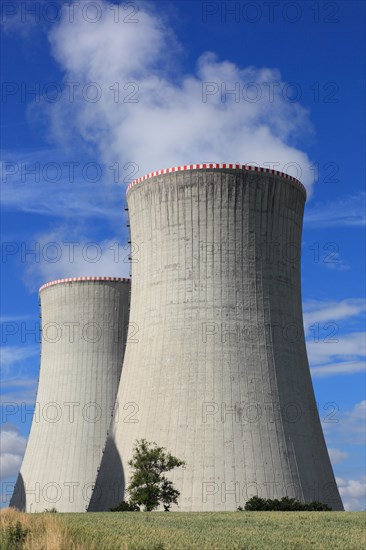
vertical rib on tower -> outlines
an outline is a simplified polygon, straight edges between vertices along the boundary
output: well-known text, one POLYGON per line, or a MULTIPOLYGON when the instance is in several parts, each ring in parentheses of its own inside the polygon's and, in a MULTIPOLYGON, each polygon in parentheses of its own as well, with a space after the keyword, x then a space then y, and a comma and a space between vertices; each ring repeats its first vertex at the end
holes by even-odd
POLYGON ((306 196, 304 187, 293 178, 274 171, 229 165, 192 165, 149 174, 130 186, 127 194, 132 240, 136 252, 132 269, 132 294, 130 322, 139 329, 134 341, 128 342, 117 400, 120 410, 132 402, 138 410, 133 421, 120 418, 112 427, 110 444, 118 453, 104 455, 91 510, 107 509, 122 499, 124 487, 122 471, 127 481, 131 472, 128 464, 136 439, 144 438, 165 447, 174 455, 186 461, 186 468, 172 472, 172 479, 180 493, 179 509, 183 511, 234 511, 254 494, 267 498, 295 497, 303 501, 321 500, 336 510, 343 509, 327 451, 316 406, 304 340, 300 280, 300 256, 303 213, 306 196), (120 456, 123 471, 116 461, 120 456))
POLYGON ((24 458, 10 505, 29 512, 40 512, 54 507, 61 512, 84 512, 88 505, 101 460, 114 405, 123 361, 126 328, 129 314, 130 280, 110 277, 85 277, 77 279, 65 279, 48 283, 40 289, 42 320, 42 349, 39 382, 34 417, 24 458))

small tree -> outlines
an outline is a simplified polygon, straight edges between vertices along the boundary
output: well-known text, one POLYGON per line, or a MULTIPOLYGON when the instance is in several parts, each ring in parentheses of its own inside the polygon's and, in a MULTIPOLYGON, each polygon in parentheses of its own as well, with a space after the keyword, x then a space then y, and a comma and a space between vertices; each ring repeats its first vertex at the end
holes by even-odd
POLYGON ((149 443, 145 439, 137 440, 132 459, 128 463, 132 469, 132 475, 127 490, 130 496, 130 504, 140 506, 144 506, 145 511, 151 511, 157 508, 161 504, 163 504, 165 511, 169 511, 172 504, 177 504, 177 500, 180 494, 171 481, 166 478, 163 474, 177 467, 185 466, 185 462, 173 456, 162 447, 158 447, 156 443, 149 443))

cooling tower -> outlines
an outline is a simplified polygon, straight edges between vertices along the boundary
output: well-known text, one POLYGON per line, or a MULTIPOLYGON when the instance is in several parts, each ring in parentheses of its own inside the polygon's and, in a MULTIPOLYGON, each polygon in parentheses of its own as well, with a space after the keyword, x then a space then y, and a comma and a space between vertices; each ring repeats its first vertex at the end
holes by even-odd
POLYGON ((304 501, 320 500, 336 510, 343 509, 324 440, 313 391, 304 339, 300 279, 300 254, 303 213, 306 194, 303 185, 292 177, 272 170, 227 164, 204 164, 179 167, 152 173, 133 182, 127 192, 133 250, 130 328, 135 333, 127 344, 117 401, 120 411, 129 403, 135 410, 126 421, 113 421, 108 445, 111 451, 104 456, 89 510, 107 510, 122 497, 130 476, 129 462, 136 439, 142 438, 167 448, 174 455, 186 461, 187 466, 171 472, 171 478, 180 493, 179 511, 233 511, 254 495, 269 498, 294 497, 304 501))
POLYGON ((40 512, 54 507, 60 512, 86 512, 103 453, 120 378, 129 313, 130 280, 110 277, 83 277, 53 281, 40 288, 42 323, 41 365, 35 411, 26 451, 10 505, 29 512, 40 512))

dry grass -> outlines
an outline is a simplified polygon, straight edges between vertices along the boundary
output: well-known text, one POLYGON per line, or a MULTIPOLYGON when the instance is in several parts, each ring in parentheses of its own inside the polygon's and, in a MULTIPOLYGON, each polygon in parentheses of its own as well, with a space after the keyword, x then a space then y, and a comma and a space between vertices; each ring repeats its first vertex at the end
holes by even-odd
POLYGON ((7 541, 7 535, 10 529, 14 530, 17 523, 19 521, 23 529, 28 529, 24 544, 19 547, 23 550, 91 550, 95 547, 89 543, 85 546, 80 543, 75 543, 66 525, 59 521, 57 514, 48 513, 40 514, 26 514, 10 508, 0 511, 0 550, 13 550, 14 545, 10 545, 7 541))

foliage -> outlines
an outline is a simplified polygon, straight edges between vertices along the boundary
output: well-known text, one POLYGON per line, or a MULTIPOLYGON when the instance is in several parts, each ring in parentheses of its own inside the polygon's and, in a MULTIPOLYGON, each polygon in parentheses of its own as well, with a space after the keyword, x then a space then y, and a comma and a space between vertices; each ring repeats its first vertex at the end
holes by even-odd
MULTIPOLYGON (((254 496, 245 503, 245 511, 279 511, 283 512, 294 511, 331 511, 330 507, 320 502, 316 501, 309 503, 303 503, 293 498, 283 497, 280 499, 266 499, 256 496, 254 496)), ((242 506, 237 509, 243 511, 242 506)))
POLYGON ((53 508, 49 508, 48 510, 48 508, 44 510, 44 513, 57 513, 57 510, 54 506, 53 508))
POLYGON ((318 501, 313 501, 305 505, 306 506, 305 510, 308 511, 332 511, 332 508, 325 504, 318 501))
POLYGON ((6 528, 5 533, 6 548, 10 550, 20 550, 24 548, 24 544, 29 533, 29 529, 23 527, 19 520, 14 524, 10 523, 6 528))
POLYGON ((126 501, 121 501, 118 505, 110 510, 112 512, 131 512, 140 511, 140 510, 139 506, 126 501))
POLYGON ((137 440, 133 453, 133 457, 128 463, 132 469, 132 475, 128 486, 127 491, 130 496, 130 504, 144 507, 145 511, 151 511, 157 508, 162 504, 165 511, 169 511, 172 504, 176 504, 180 493, 174 486, 172 482, 168 479, 163 474, 177 467, 185 466, 185 462, 167 452, 165 448, 157 446, 157 443, 149 443, 145 439, 137 440))

